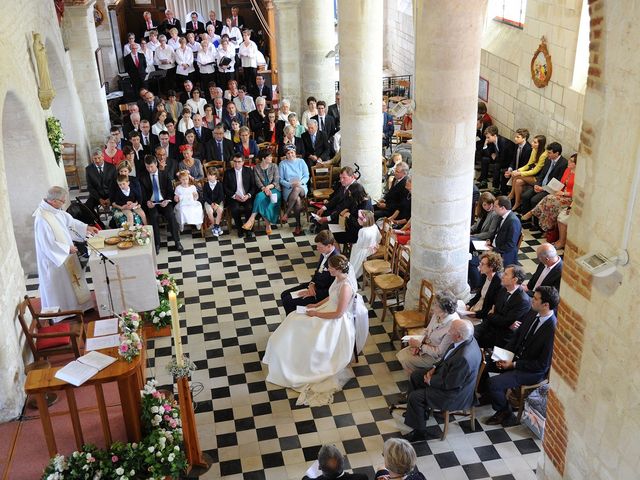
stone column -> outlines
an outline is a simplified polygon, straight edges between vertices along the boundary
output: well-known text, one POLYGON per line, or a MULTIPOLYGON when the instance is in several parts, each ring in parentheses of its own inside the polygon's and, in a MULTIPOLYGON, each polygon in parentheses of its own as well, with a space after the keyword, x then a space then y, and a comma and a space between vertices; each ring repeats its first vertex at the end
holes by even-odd
POLYGON ((299 8, 300 0, 274 0, 276 11, 276 45, 278 52, 278 84, 281 99, 285 98, 291 101, 292 110, 297 112, 300 104, 301 88, 300 51, 299 16, 299 8))
POLYGON ((339 1, 339 27, 340 57, 341 129, 341 165, 352 166, 357 163, 360 169, 361 181, 369 195, 375 199, 380 198, 382 191, 381 175, 382 115, 381 105, 382 101, 383 27, 384 14, 382 1, 378 0, 339 1))
POLYGON ((65 4, 64 26, 68 36, 68 44, 74 78, 84 113, 84 117, 90 143, 92 147, 103 145, 109 132, 110 122, 105 90, 100 82, 98 70, 96 64, 96 51, 99 46, 97 35, 94 23, 93 6, 96 0, 85 0, 84 4, 65 4))
POLYGON ((306 108, 306 98, 310 96, 326 101, 328 106, 335 101, 335 59, 333 55, 327 58, 327 54, 335 49, 336 43, 332 0, 301 0, 300 5, 300 57, 302 85, 301 92, 301 104, 298 110, 294 110, 300 115, 306 108))
POLYGON ((411 277, 408 290, 408 306, 414 305, 419 295, 419 285, 423 278, 431 280, 436 289, 448 288, 461 299, 468 293, 467 272, 469 253, 469 237, 473 179, 477 98, 483 20, 486 8, 486 0, 471 2, 464 0, 426 0, 416 4, 416 26, 415 75, 413 89, 416 106, 413 116, 413 173, 411 277))

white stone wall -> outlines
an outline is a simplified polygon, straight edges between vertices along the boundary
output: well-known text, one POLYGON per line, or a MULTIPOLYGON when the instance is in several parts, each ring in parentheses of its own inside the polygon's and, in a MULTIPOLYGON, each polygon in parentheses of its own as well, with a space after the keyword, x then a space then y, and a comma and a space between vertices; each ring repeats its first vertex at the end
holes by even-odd
MULTIPOLYGON (((37 95, 37 79, 29 52, 32 32, 41 32, 50 59, 59 59, 63 71, 69 70, 63 46, 53 2, 46 0, 28 2, 13 0, 3 2, 3 14, 0 18, 0 29, 11 34, 0 37, 0 65, 4 66, 0 74, 0 217, 3 227, 0 231, 0 282, 2 289, 0 296, 0 329, 3 333, 0 343, 0 422, 9 420, 19 415, 24 401, 23 375, 24 340, 17 323, 17 306, 25 292, 24 279, 25 272, 35 272, 35 262, 32 213, 50 185, 66 185, 64 169, 56 164, 46 134, 45 119, 49 113, 42 110, 37 95), (27 21, 15 22, 19 18, 27 21)), ((66 85, 73 94, 74 89, 66 85)))
POLYGON ((547 142, 559 140, 566 152, 577 150, 584 100, 584 94, 571 88, 577 46, 582 0, 570 0, 561 3, 544 0, 528 0, 523 31, 487 18, 481 60, 481 76, 489 81, 489 99, 487 103, 489 111, 503 135, 511 137, 516 128, 528 128, 532 135, 543 134, 547 136, 547 142), (546 40, 553 66, 551 81, 544 89, 536 87, 530 77, 530 63, 543 35, 546 40))
MULTIPOLYGON (((570 288, 561 287, 563 299, 586 320, 580 373, 576 390, 571 389, 559 376, 552 373, 552 385, 564 407, 568 432, 564 479, 637 479, 640 468, 640 444, 637 440, 640 423, 638 404, 640 397, 640 351, 637 346, 640 333, 638 297, 640 262, 640 198, 636 196, 633 208, 627 212, 635 181, 640 180, 640 141, 636 133, 640 127, 640 88, 637 79, 640 74, 640 58, 634 53, 640 40, 640 32, 637 27, 640 17, 636 2, 629 0, 612 2, 605 0, 598 5, 597 15, 602 21, 603 38, 600 42, 598 68, 601 73, 593 80, 595 87, 586 89, 583 138, 576 176, 576 189, 582 198, 581 218, 572 218, 568 227, 569 239, 585 252, 598 252, 615 257, 621 247, 626 224, 630 222, 628 251, 630 262, 625 266, 620 266, 615 274, 607 278, 593 279, 589 302, 570 288)), ((547 458, 540 478, 561 479, 547 458)))
POLYGON ((385 0, 385 7, 384 52, 384 64, 385 68, 396 75, 413 75, 415 64, 414 58, 415 50, 414 25, 412 0, 385 0))

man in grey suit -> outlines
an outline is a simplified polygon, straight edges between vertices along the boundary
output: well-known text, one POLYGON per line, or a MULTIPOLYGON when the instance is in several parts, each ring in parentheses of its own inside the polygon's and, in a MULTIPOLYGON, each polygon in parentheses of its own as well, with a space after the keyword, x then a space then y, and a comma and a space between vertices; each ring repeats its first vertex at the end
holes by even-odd
POLYGON ((473 335, 473 324, 466 320, 453 320, 448 333, 454 341, 444 355, 442 360, 429 370, 418 370, 412 373, 410 379, 411 385, 405 419, 405 424, 414 429, 406 438, 410 442, 418 442, 427 440, 426 423, 428 416, 427 409, 454 410, 462 410, 470 408, 475 403, 475 386, 478 372, 481 361, 481 351, 473 335))

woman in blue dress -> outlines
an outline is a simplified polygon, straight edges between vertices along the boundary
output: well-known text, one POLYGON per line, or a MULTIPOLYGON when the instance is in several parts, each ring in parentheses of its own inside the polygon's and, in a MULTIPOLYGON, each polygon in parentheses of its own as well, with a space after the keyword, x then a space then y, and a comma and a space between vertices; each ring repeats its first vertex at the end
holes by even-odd
POLYGON ((265 219, 266 235, 272 234, 271 224, 277 223, 279 217, 281 193, 279 189, 280 180, 278 166, 272 163, 272 156, 271 151, 267 149, 259 150, 258 157, 258 163, 253 168, 257 187, 260 191, 255 197, 253 205, 253 211, 248 221, 241 227, 246 230, 252 230, 257 215, 261 215, 265 219))

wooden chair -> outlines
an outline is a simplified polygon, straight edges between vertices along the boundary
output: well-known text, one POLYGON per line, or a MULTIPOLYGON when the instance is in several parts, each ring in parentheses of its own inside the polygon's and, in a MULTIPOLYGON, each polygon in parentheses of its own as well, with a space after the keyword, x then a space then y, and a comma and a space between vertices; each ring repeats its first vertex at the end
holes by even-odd
POLYGON ((85 339, 83 311, 67 311, 48 314, 44 314, 37 312, 28 295, 25 295, 24 299, 20 304, 18 310, 18 317, 28 345, 36 362, 41 359, 47 359, 52 356, 57 355, 73 353, 76 359, 80 356, 79 339, 85 339), (65 320, 54 325, 50 325, 50 318, 71 315, 79 321, 71 321, 65 320), (25 315, 27 308, 31 314, 32 320, 29 325, 25 315))
POLYGON ((430 311, 434 296, 434 290, 432 284, 424 278, 421 282, 418 306, 418 310, 404 310, 394 312, 393 317, 394 321, 393 325, 392 338, 401 338, 407 333, 409 329, 418 328, 424 329, 428 326, 430 319, 430 311))
MULTIPOLYGON (((385 240, 386 242, 383 249, 383 257, 380 259, 376 259, 368 260, 363 263, 363 289, 366 287, 367 279, 371 285, 370 302, 372 306, 375 295, 373 280, 377 275, 386 274, 391 272, 398 244, 397 239, 393 232, 389 230, 385 240)), ((383 233, 384 231, 384 223, 383 225, 383 233)))
POLYGON ((326 166, 319 165, 311 167, 312 190, 310 196, 311 199, 315 201, 323 201, 329 199, 329 198, 333 192, 332 183, 332 170, 331 166, 326 166))
POLYGON ((395 294, 396 298, 396 308, 401 305, 400 297, 405 295, 406 286, 409 280, 410 268, 410 249, 405 246, 399 246, 396 251, 395 260, 392 272, 373 277, 373 293, 371 303, 373 306, 376 291, 379 290, 382 296, 383 310, 381 322, 384 321, 387 311, 390 307, 388 301, 389 296, 395 294))
POLYGON ((225 162, 222 160, 212 160, 203 164, 203 165, 205 172, 208 167, 214 167, 218 169, 219 177, 219 181, 222 181, 222 178, 224 174, 225 168, 225 162))
POLYGON ((518 412, 517 417, 518 424, 520 422, 523 414, 524 406, 526 399, 533 391, 539 387, 548 383, 548 373, 547 377, 540 382, 535 384, 527 385, 520 385, 517 390, 515 389, 509 389, 507 392, 507 397, 513 408, 517 409, 518 412))
POLYGON ((468 409, 460 411, 438 410, 444 415, 444 423, 441 441, 445 439, 447 435, 449 426, 450 418, 453 415, 466 416, 470 416, 470 427, 471 431, 475 431, 475 403, 478 396, 478 388, 483 374, 486 367, 486 362, 483 349, 481 349, 481 361, 478 372, 477 379, 476 377, 475 393, 472 405, 468 409))
POLYGON ((63 147, 61 157, 63 163, 66 176, 75 179, 75 183, 77 187, 81 190, 82 189, 78 166, 77 165, 77 145, 73 143, 63 143, 62 145, 63 147))

